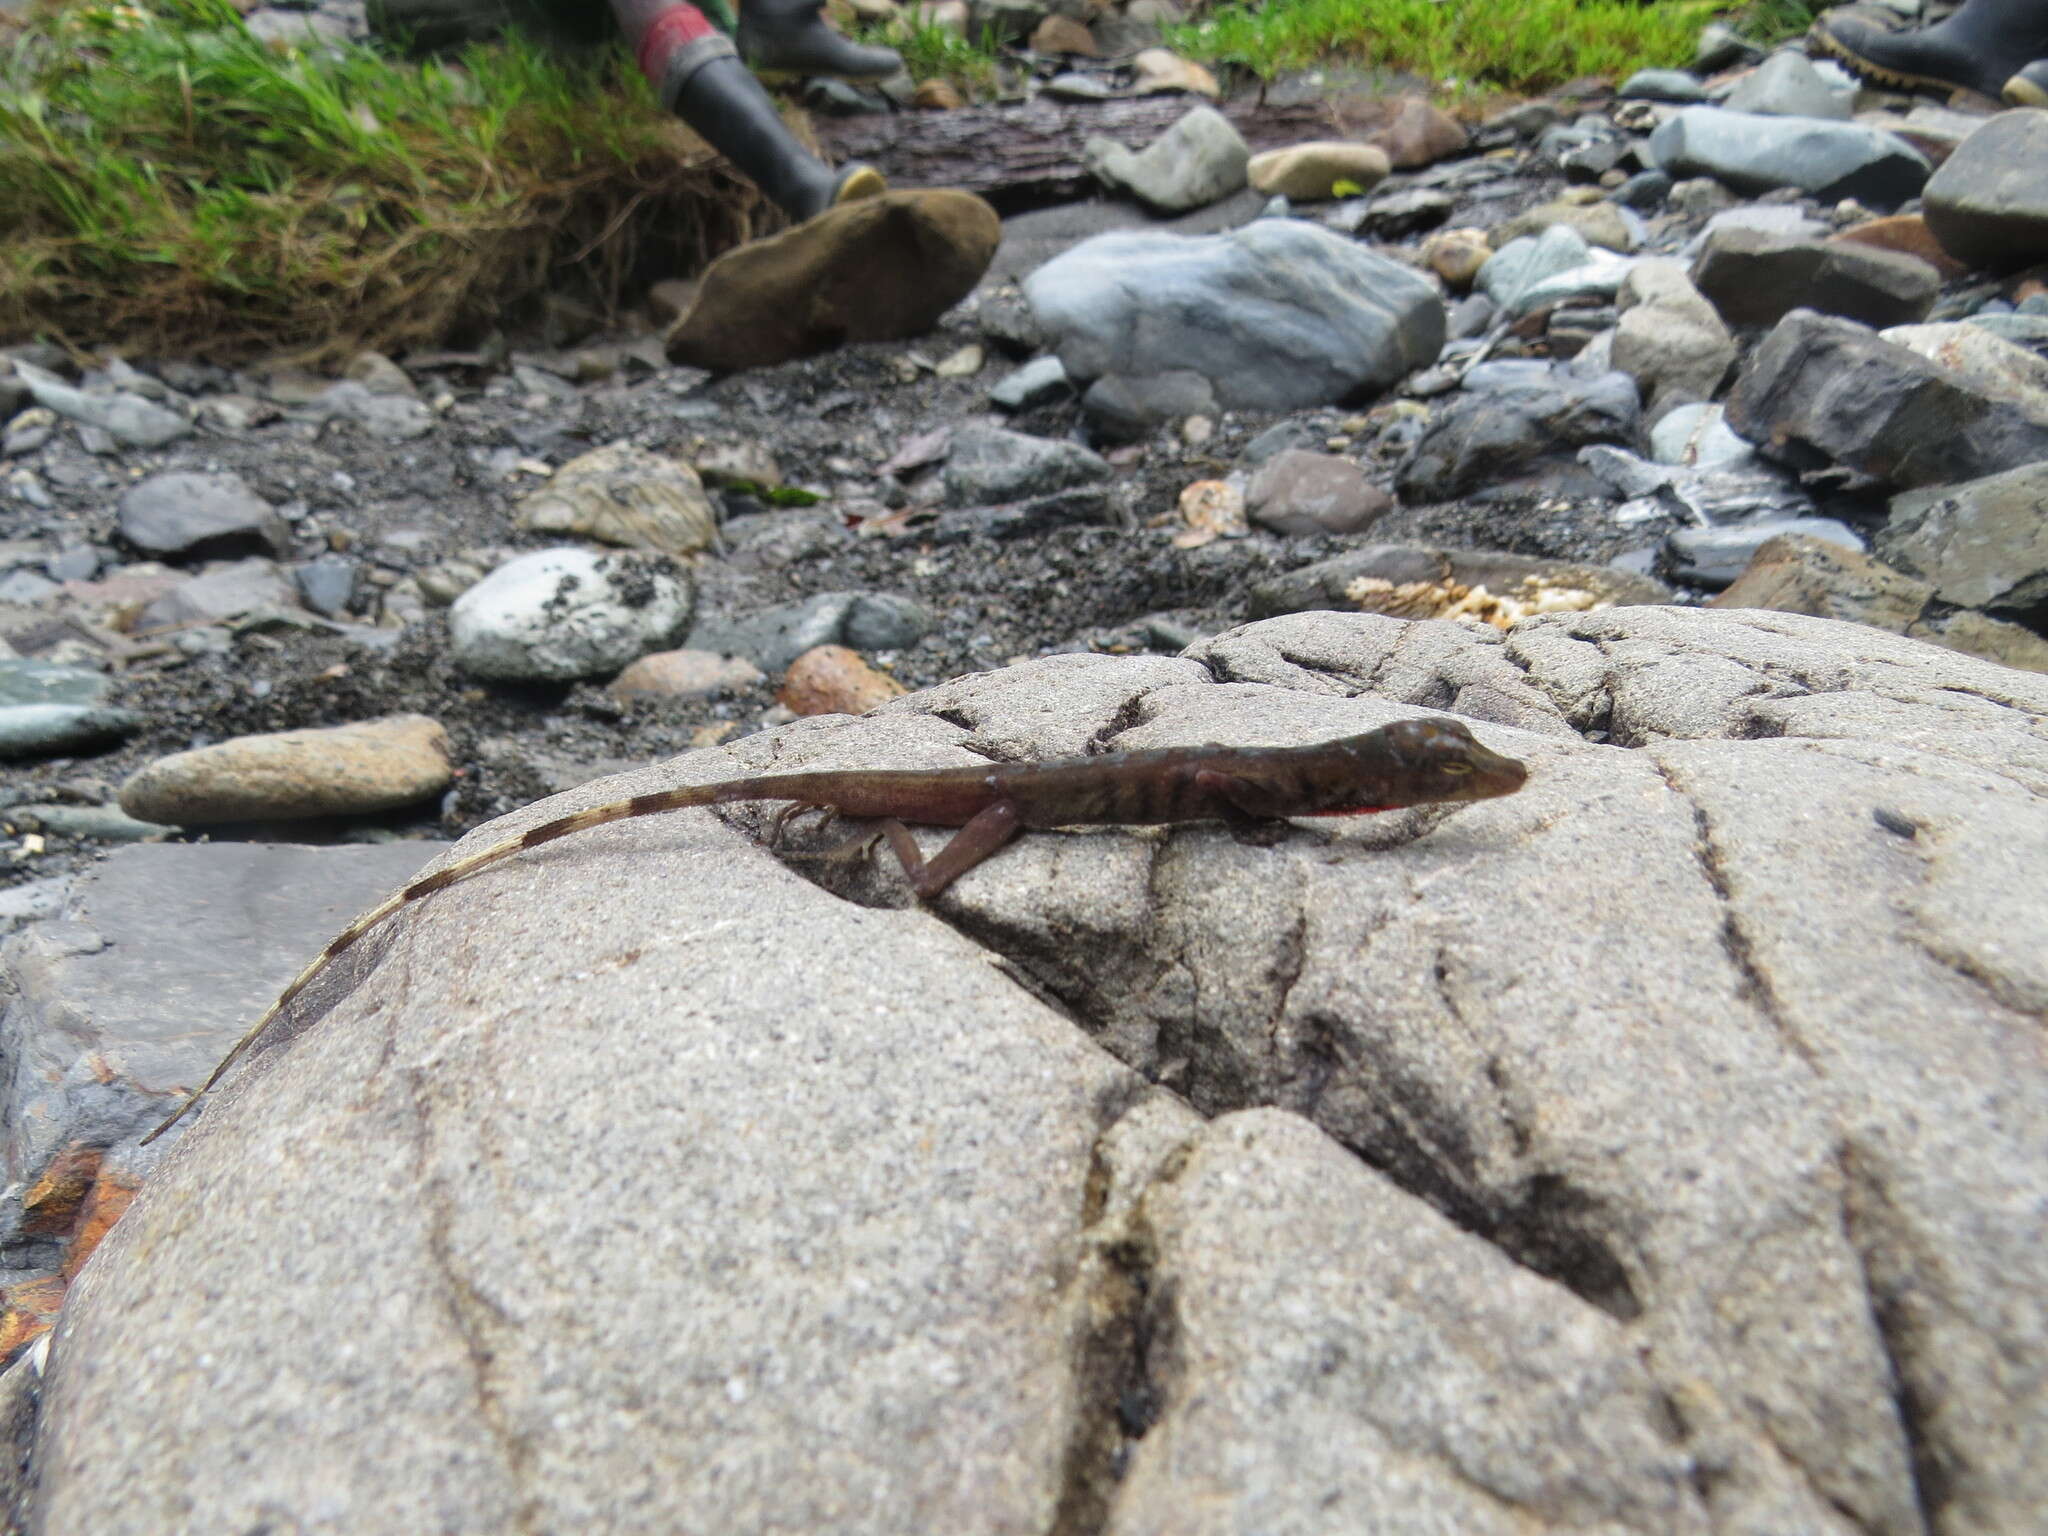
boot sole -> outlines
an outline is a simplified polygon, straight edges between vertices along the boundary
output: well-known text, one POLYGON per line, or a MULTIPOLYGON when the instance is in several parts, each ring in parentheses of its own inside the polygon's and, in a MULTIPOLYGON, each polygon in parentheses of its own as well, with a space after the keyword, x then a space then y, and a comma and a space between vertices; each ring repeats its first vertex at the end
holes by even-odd
POLYGON ((1894 71, 1875 65, 1824 32, 1816 31, 1809 34, 1808 41, 1818 45, 1821 49, 1859 74, 1884 85, 1908 89, 1924 88, 1948 92, 1975 89, 1949 80, 1894 71))
POLYGON ((2004 102, 2013 106, 2048 108, 2048 89, 2038 86, 2022 75, 2016 75, 2004 85, 2002 94, 2004 102))
POLYGON ((887 182, 881 173, 870 166, 862 165, 844 178, 836 188, 832 206, 839 206, 878 196, 887 191, 887 182))

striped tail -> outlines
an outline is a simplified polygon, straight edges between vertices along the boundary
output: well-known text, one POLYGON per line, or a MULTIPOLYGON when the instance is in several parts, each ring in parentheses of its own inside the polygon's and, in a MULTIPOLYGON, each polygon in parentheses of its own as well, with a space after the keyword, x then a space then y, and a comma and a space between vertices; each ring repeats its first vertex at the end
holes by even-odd
POLYGON ((535 826, 517 838, 489 847, 411 882, 350 923, 280 994, 252 1028, 239 1040, 205 1080, 167 1118, 140 1140, 147 1146, 180 1121, 211 1090, 264 1033, 272 1022, 349 947, 408 905, 524 851, 561 837, 618 821, 679 809, 754 798, 779 798, 761 793, 764 781, 755 780, 688 786, 638 796, 578 812, 535 826))

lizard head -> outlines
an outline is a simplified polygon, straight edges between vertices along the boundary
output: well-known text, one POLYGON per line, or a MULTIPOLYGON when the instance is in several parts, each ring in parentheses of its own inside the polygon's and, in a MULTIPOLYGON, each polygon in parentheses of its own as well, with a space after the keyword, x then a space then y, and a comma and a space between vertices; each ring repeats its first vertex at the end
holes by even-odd
POLYGON ((1357 760, 1359 782, 1370 802, 1346 809, 1366 810, 1435 802, 1473 801, 1511 794, 1522 788, 1529 774, 1525 763, 1490 751, 1460 722, 1442 719, 1420 719, 1397 722, 1337 743, 1357 760))

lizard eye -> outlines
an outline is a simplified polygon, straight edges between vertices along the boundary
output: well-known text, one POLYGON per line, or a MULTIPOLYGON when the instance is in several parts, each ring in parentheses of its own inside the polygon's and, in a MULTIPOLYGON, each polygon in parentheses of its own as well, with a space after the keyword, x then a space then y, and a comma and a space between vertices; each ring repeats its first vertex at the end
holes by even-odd
POLYGON ((1461 761, 1451 761, 1442 765, 1442 771, 1453 776, 1462 776, 1470 773, 1472 769, 1471 764, 1461 761))

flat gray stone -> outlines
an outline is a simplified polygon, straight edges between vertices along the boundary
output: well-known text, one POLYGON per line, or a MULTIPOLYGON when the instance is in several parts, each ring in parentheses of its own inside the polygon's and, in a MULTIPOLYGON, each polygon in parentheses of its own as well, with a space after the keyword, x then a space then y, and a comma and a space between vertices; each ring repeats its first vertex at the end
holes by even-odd
POLYGON ((1889 563, 1931 582, 1941 600, 1973 608, 2033 609, 2048 599, 2048 461, 1962 484, 1931 487, 1892 498, 1890 520, 1877 538, 1878 551, 1889 563))
POLYGON ((721 622, 700 624, 690 632, 685 649, 744 658, 769 675, 779 675, 800 655, 821 645, 840 645, 862 651, 891 650, 912 644, 930 630, 936 620, 928 610, 908 597, 889 593, 827 592, 794 602, 753 610, 721 622))
POLYGON ((1711 233, 1692 266, 1691 279, 1730 325, 1749 327, 1773 324, 1796 307, 1849 318, 1874 327, 1908 325, 1925 317, 1941 292, 1941 275, 1932 265, 1914 256, 1852 243, 1794 240, 1755 230, 1727 229, 1711 233))
POLYGON ((277 565, 264 557, 251 557, 237 561, 214 564, 145 605, 137 621, 137 630, 174 629, 221 623, 260 610, 293 611, 299 609, 297 584, 277 565))
POLYGON ((1775 116, 1700 106, 1683 108, 1651 133, 1648 147, 1658 166, 1676 177, 1708 175, 1747 195, 1789 186, 1822 200, 1854 198, 1872 207, 1889 208, 1917 194, 1931 173, 1928 159, 1895 136, 1858 124, 1818 118, 1775 116))
POLYGON ((180 472, 154 475, 125 491, 119 503, 118 528, 122 537, 145 554, 182 556, 193 559, 224 558, 253 554, 280 558, 290 549, 290 529, 273 507, 235 474, 180 472))
POLYGON ((2048 110, 2021 108, 1997 115, 1962 143, 1926 184, 1923 213, 1929 227, 1948 254, 1972 266, 1999 272, 2048 259, 2048 186, 2044 186, 2041 168, 2048 160, 2048 110))
POLYGON ((1641 69, 1629 76, 1616 91, 1621 99, 1634 99, 1686 104, 1700 102, 1705 99, 1705 91, 1699 79, 1687 71, 1672 69, 1641 69))
POLYGON ((0 758, 23 758, 60 755, 104 747, 140 729, 144 717, 132 711, 98 704, 45 703, 37 704, 0 705, 0 758))
POLYGON ((975 423, 956 429, 941 476, 948 506, 968 507, 1017 501, 1098 483, 1112 476, 1108 462, 1080 444, 975 423))
POLYGON ((109 674, 94 669, 27 658, 0 658, 0 707, 39 704, 95 705, 107 702, 113 692, 114 680, 109 674))
POLYGON ((1152 375, 1186 369, 1206 376, 1223 408, 1283 411, 1370 398, 1436 358, 1444 339, 1443 303, 1421 275, 1322 228, 1294 220, 1262 220, 1230 233, 1198 237, 1139 233, 1098 235, 1043 265, 1025 281, 1026 296, 1071 377, 1089 381, 1107 374, 1152 375))
POLYGON ((192 423, 181 414, 141 396, 122 391, 108 393, 90 392, 71 386, 55 375, 18 358, 13 360, 14 374, 26 385, 38 404, 82 425, 104 431, 124 446, 147 449, 164 446, 193 432, 192 423))
POLYGON ((1408 501, 1446 501, 1526 471, 1539 459, 1588 444, 1632 441, 1640 414, 1635 380, 1616 370, 1581 379, 1566 367, 1515 359, 1507 363, 1482 365, 1466 374, 1465 387, 1426 432, 1397 473, 1397 486, 1408 501))

